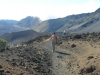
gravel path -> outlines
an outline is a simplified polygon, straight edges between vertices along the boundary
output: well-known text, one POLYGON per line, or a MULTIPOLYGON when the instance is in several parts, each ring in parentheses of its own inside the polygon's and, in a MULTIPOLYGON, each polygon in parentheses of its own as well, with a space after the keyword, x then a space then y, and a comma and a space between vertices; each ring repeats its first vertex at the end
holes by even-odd
POLYGON ((77 65, 73 62, 77 59, 76 58, 75 54, 71 53, 69 50, 61 49, 61 48, 56 46, 56 51, 54 52, 50 51, 52 50, 50 41, 49 41, 45 43, 44 43, 41 45, 39 45, 46 49, 50 54, 51 52, 52 58, 51 57, 52 62, 52 66, 51 69, 54 75, 76 75, 74 71, 74 70, 76 66, 77 65))

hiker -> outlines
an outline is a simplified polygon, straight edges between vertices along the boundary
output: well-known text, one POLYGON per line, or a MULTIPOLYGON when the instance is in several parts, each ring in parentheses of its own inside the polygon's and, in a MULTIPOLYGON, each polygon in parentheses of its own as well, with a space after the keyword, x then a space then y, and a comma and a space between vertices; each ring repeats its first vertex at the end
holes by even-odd
POLYGON ((58 38, 56 34, 55 35, 55 31, 51 36, 50 39, 52 43, 52 52, 56 51, 55 50, 55 45, 57 44, 58 40, 58 38))
POLYGON ((64 29, 63 35, 66 35, 66 31, 64 29))

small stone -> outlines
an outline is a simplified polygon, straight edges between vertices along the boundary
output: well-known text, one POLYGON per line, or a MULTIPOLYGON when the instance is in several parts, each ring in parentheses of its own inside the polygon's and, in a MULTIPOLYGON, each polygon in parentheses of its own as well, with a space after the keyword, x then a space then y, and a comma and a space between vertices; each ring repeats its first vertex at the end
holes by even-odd
POLYGON ((80 68, 80 66, 77 66, 77 68, 80 68))
POLYGON ((72 49, 73 48, 77 46, 74 44, 71 45, 72 49))
POLYGON ((94 57, 96 59, 99 57, 96 57, 98 56, 94 57))
POLYGON ((92 56, 89 56, 87 59, 89 60, 95 57, 92 56))
POLYGON ((2 68, 1 64, 0 66, 0 70, 2 68))

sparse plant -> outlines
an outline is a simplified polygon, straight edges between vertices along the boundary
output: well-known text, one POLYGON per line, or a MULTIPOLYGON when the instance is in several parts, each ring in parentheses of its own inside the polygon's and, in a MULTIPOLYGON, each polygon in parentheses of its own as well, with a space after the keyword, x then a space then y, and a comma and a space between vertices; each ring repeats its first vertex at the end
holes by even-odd
POLYGON ((7 44, 7 41, 3 39, 0 38, 0 49, 3 48, 5 48, 7 44))
POLYGON ((74 35, 74 32, 70 32, 70 35, 74 35))

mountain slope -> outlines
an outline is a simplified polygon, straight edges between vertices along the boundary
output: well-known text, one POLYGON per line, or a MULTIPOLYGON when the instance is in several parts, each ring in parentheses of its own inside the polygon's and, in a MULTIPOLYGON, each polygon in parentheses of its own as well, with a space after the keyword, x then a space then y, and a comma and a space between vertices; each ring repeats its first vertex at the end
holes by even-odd
MULTIPOLYGON (((57 31, 61 31, 66 28, 67 29, 78 24, 80 24, 84 23, 85 16, 88 20, 88 15, 92 15, 89 13, 85 14, 73 15, 68 16, 64 18, 52 19, 41 22, 41 23, 37 26, 38 27, 33 29, 37 31, 41 32, 39 31, 44 32, 50 32, 57 31)), ((85 19, 85 21, 86 21, 86 20, 85 19)))
POLYGON ((36 25, 40 23, 40 19, 36 17, 29 16, 25 18, 24 18, 16 23, 15 25, 21 26, 22 27, 26 27, 31 28, 31 27, 36 25))
POLYGON ((40 19, 36 17, 33 17, 29 16, 19 21, 13 20, 0 20, 0 35, 3 35, 4 33, 8 33, 21 31, 29 29, 32 29, 32 27, 38 24, 39 22, 40 24, 40 19))
POLYGON ((16 20, 0 20, 1 21, 11 24, 14 24, 19 21, 16 20))
POLYGON ((76 32, 80 33, 85 32, 83 33, 88 32, 100 32, 100 19, 99 18, 94 21, 90 21, 84 24, 75 30, 73 31, 76 32))
POLYGON ((5 33, 17 32, 18 31, 27 30, 27 28, 30 29, 32 29, 38 32, 56 32, 54 31, 59 32, 63 32, 64 30, 68 33, 73 32, 77 33, 92 32, 96 32, 100 31, 99 28, 100 30, 99 22, 100 24, 100 8, 98 9, 94 12, 89 13, 85 13, 73 15, 70 15, 63 18, 52 19, 46 20, 41 22, 41 20, 39 18, 30 16, 27 17, 22 19, 23 20, 18 21, 10 20, 1 20, 0 23, 0 28, 1 32, 0 30, 0 35, 4 34, 5 33))
POLYGON ((23 42, 34 38, 38 36, 43 35, 39 33, 34 31, 35 30, 24 30, 26 31, 15 32, 4 34, 1 36, 0 37, 1 38, 5 39, 5 40, 9 42, 7 43, 14 44, 15 44, 23 42))
MULTIPOLYGON (((84 32, 85 30, 84 29, 88 27, 92 28, 90 27, 93 25, 98 24, 100 23, 95 23, 99 21, 100 15, 100 10, 99 12, 100 8, 98 9, 94 12, 90 13, 86 13, 74 15, 70 15, 66 17, 62 18, 54 19, 49 19, 51 20, 42 21, 39 25, 38 23, 37 27, 33 27, 34 30, 40 32, 52 32, 56 31, 61 32, 65 30, 67 31, 65 32, 79 32, 80 30, 84 30, 80 32, 84 32)), ((95 31, 100 31, 100 30, 97 30, 98 27, 93 30, 95 31)), ((90 31, 88 30, 88 28, 86 32, 90 31)))
POLYGON ((5 33, 6 33, 14 32, 19 31, 23 29, 15 26, 13 25, 18 21, 14 20, 0 20, 0 35, 4 34, 5 33))
POLYGON ((3 27, 1 28, 13 27, 16 22, 19 22, 15 20, 0 20, 0 28, 3 27))

